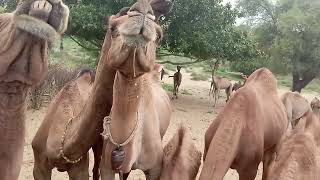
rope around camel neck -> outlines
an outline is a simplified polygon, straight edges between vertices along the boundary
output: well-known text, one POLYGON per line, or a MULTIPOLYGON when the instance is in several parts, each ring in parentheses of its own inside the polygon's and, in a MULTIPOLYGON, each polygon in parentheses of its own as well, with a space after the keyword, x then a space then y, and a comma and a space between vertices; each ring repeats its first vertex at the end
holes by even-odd
POLYGON ((63 149, 65 141, 67 130, 71 123, 74 118, 75 117, 73 117, 69 119, 65 126, 65 128, 62 136, 60 149, 59 156, 63 158, 66 162, 73 164, 76 164, 82 160, 83 156, 82 156, 75 160, 72 160, 67 157, 64 152, 63 149))
POLYGON ((139 125, 138 110, 137 112, 137 116, 135 125, 133 130, 128 138, 122 143, 118 143, 113 139, 112 134, 110 130, 111 122, 111 114, 113 113, 110 113, 110 115, 105 117, 104 120, 103 126, 104 130, 101 134, 105 140, 109 140, 112 144, 118 147, 122 147, 125 146, 131 142, 135 136, 136 133, 139 125))

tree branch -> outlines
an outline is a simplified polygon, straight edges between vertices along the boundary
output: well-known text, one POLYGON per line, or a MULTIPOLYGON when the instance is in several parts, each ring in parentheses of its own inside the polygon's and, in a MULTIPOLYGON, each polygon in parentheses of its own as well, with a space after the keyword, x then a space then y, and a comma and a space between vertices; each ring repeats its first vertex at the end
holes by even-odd
POLYGON ((169 61, 161 61, 157 63, 161 64, 165 64, 178 65, 187 65, 194 64, 206 61, 207 60, 202 59, 200 60, 199 58, 198 60, 189 62, 182 62, 176 63, 169 61))
POLYGON ((73 37, 74 36, 69 35, 70 39, 74 41, 74 42, 83 48, 89 51, 101 51, 98 49, 94 48, 90 48, 83 45, 77 40, 73 37))

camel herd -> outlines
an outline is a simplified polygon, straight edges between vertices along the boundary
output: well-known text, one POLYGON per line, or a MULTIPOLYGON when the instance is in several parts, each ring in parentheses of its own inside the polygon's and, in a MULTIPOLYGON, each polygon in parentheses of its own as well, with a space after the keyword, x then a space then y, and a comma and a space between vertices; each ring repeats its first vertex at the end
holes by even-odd
MULTIPOLYGON (((277 79, 267 68, 258 69, 235 88, 221 78, 213 77, 213 88, 215 92, 220 89, 226 89, 228 102, 212 123, 205 134, 205 147, 203 155, 193 143, 187 128, 182 125, 170 141, 163 149, 162 139, 166 132, 170 122, 172 111, 170 99, 160 83, 162 67, 156 64, 156 49, 163 36, 162 29, 157 23, 159 17, 170 12, 172 5, 171 0, 138 0, 133 6, 122 9, 107 20, 108 29, 102 49, 96 75, 89 69, 82 69, 76 78, 64 86, 50 104, 45 117, 32 142, 35 162, 33 173, 34 180, 50 180, 52 168, 57 168, 60 172, 67 171, 70 179, 89 180, 89 160, 88 151, 92 148, 94 155, 93 180, 115 180, 115 174, 119 174, 121 180, 127 178, 131 170, 140 169, 145 173, 147 180, 194 180, 198 174, 200 180, 222 180, 229 169, 236 169, 241 180, 255 180, 259 164, 263 162, 263 180, 320 180, 320 144, 319 99, 314 99, 310 104, 300 94, 289 92, 279 98, 277 91, 277 79)), ((24 144, 24 111, 26 95, 29 88, 43 79, 47 70, 47 47, 57 36, 66 30, 69 11, 61 0, 21 0, 16 10, 12 13, 0 15, 0 41, 3 45, 0 50, 0 177, 4 180, 17 180, 21 167, 24 144)))

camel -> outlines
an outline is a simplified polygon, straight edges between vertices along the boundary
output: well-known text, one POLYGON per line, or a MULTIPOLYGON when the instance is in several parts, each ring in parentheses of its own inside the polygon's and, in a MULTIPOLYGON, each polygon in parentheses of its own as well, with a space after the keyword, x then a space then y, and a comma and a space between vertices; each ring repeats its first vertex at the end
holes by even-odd
POLYGON ((174 83, 173 91, 173 95, 172 99, 176 98, 177 100, 178 98, 179 88, 181 84, 182 80, 182 75, 180 71, 181 70, 181 66, 177 66, 177 71, 173 76, 169 76, 169 77, 173 77, 174 83))
POLYGON ((286 180, 315 180, 320 179, 320 125, 319 119, 315 116, 313 112, 308 109, 306 113, 305 111, 304 114, 300 119, 296 126, 291 135, 282 141, 279 145, 277 149, 276 155, 273 160, 270 166, 270 171, 267 180, 279 180, 277 179, 286 180))
POLYGON ((262 160, 264 166, 263 175, 264 180, 267 174, 270 161, 276 147, 287 128, 288 121, 287 120, 285 109, 277 93, 277 82, 273 74, 267 68, 262 68, 255 71, 248 79, 244 86, 234 93, 234 97, 229 100, 224 108, 219 114, 206 132, 205 137, 204 165, 200 176, 200 180, 222 180, 229 169, 229 168, 236 169, 239 174, 240 180, 255 180, 258 167, 262 160))
MULTIPOLYGON (((60 91, 52 101, 48 108, 46 115, 32 142, 32 146, 35 160, 33 174, 35 180, 40 180, 51 179, 51 170, 56 167, 60 172, 67 171, 69 175, 70 179, 87 180, 89 179, 88 167, 89 163, 88 154, 78 162, 74 164, 72 163, 55 163, 55 157, 50 154, 59 154, 60 152, 61 135, 65 133, 65 124, 74 117, 82 111, 91 91, 93 80, 94 82, 94 75, 93 71, 87 68, 82 68, 78 74, 76 79, 67 83, 60 91)), ((93 180, 99 180, 98 167, 101 159, 102 139, 100 140, 100 147, 98 143, 92 148, 95 156, 95 166, 93 170, 93 180)), ((74 121, 71 123, 78 123, 80 122, 74 121)))
POLYGON ((15 11, 11 13, 0 14, 0 107, 0 176, 2 180, 14 180, 18 179, 19 174, 23 157, 23 153, 25 132, 25 106, 27 93, 31 87, 36 85, 45 77, 48 67, 48 45, 58 38, 60 34, 63 34, 67 27, 69 11, 67 7, 59 0, 37 1, 39 0, 20 0, 18 5, 15 11))
POLYGON ((177 133, 173 137, 167 144, 164 149, 163 168, 161 173, 160 180, 175 180, 179 179, 188 180, 194 180, 196 177, 200 167, 201 163, 201 159, 202 155, 200 151, 198 151, 196 147, 192 142, 191 138, 188 132, 187 128, 181 125, 177 133))
POLYGON ((213 74, 211 84, 209 92, 209 97, 211 93, 211 91, 214 99, 214 106, 215 106, 217 101, 219 98, 220 90, 225 90, 227 98, 226 102, 227 101, 228 101, 230 97, 232 90, 232 83, 228 79, 224 78, 214 75, 213 74))
POLYGON ((299 119, 303 116, 306 111, 311 110, 311 108, 308 101, 297 92, 288 92, 283 95, 282 95, 281 99, 286 109, 287 117, 289 121, 290 123, 291 121, 291 129, 293 129, 297 123, 299 119))
POLYGON ((315 98, 311 101, 310 105, 312 109, 312 110, 315 114, 316 116, 320 118, 320 101, 317 97, 313 97, 315 98))
POLYGON ((243 82, 239 81, 233 84, 232 87, 232 92, 236 91, 242 87, 243 87, 246 82, 248 77, 246 77, 248 76, 241 73, 241 75, 243 82))
POLYGON ((132 169, 139 169, 145 172, 146 180, 155 180, 159 178, 162 167, 163 150, 162 145, 162 139, 168 127, 172 111, 169 98, 162 86, 158 78, 154 78, 155 73, 158 77, 159 72, 155 71, 156 48, 162 36, 162 29, 156 22, 160 16, 169 12, 172 6, 172 2, 167 0, 138 0, 134 5, 117 14, 110 17, 107 38, 111 41, 109 50, 107 54, 108 63, 116 72, 113 87, 113 96, 111 113, 104 118, 104 131, 102 135, 104 138, 103 153, 100 166, 101 180, 113 180, 118 172, 125 180, 132 169))

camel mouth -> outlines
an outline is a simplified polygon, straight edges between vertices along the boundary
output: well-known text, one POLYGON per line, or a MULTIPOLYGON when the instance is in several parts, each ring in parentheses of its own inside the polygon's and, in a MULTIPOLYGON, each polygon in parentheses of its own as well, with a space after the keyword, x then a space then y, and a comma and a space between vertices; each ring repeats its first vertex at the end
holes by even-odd
POLYGON ((124 35, 122 36, 123 42, 126 46, 136 48, 146 48, 147 44, 151 41, 149 40, 142 35, 138 34, 140 35, 124 35))
POLYGON ((119 27, 119 32, 124 44, 130 47, 145 47, 151 42, 155 42, 158 36, 158 34, 156 28, 156 24, 148 15, 144 15, 138 14, 140 15, 133 16, 128 18, 126 23, 125 23, 119 27))

